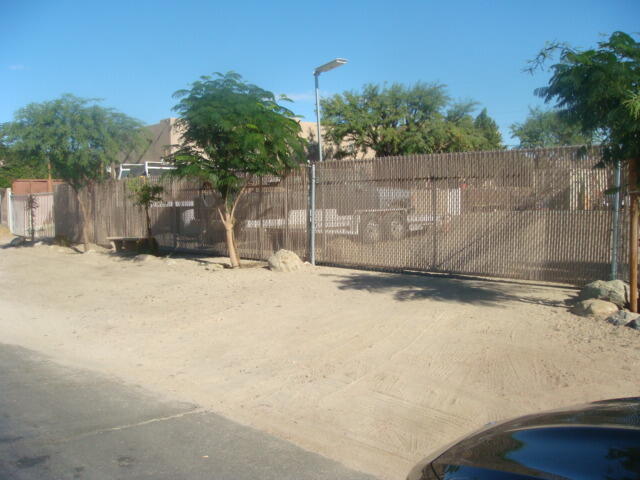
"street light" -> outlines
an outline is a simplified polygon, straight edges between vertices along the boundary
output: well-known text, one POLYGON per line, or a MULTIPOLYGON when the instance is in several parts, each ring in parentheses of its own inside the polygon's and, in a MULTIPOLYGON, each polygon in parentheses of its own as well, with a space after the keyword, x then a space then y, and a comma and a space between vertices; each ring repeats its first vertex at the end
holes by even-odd
MULTIPOLYGON (((323 162, 322 140, 320 116, 320 105, 319 82, 319 77, 321 73, 326 72, 339 67, 347 63, 347 59, 337 58, 318 67, 314 70, 316 105, 317 126, 318 148, 318 161, 323 162)), ((310 260, 311 265, 315 265, 315 241, 316 225, 315 221, 316 203, 316 176, 315 161, 311 160, 310 200, 310 236, 309 240, 310 260)))
POLYGON ((319 75, 319 74, 336 68, 347 63, 347 59, 337 58, 321 66, 316 68, 314 71, 314 75, 319 75))

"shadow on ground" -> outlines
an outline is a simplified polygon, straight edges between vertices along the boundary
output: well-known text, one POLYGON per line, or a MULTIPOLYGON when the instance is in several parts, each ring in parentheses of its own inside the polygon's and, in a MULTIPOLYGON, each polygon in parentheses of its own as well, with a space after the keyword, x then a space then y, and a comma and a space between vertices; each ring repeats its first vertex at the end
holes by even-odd
POLYGON ((15 236, 17 237, 2 239, 7 241, 1 244, 0 245, 0 249, 29 248, 40 246, 56 246, 62 248, 68 248, 77 253, 83 253, 79 247, 75 245, 67 245, 61 244, 49 239, 37 239, 33 240, 23 237, 15 236))
POLYGON ((407 301, 428 299, 440 301, 479 305, 498 305, 504 302, 519 302, 557 307, 568 307, 567 303, 562 300, 549 300, 540 287, 533 285, 522 283, 467 279, 437 275, 419 274, 374 274, 361 273, 352 275, 340 275, 330 274, 324 275, 334 277, 340 290, 361 290, 376 293, 392 294, 397 301, 407 301), (536 292, 540 292, 540 296, 535 296, 536 292))
MULTIPOLYGON (((94 244, 89 244, 89 253, 98 253, 109 257, 117 261, 130 262, 139 262, 151 260, 159 260, 192 263, 204 267, 222 267, 226 269, 230 267, 228 257, 212 256, 199 253, 177 252, 161 248, 156 256, 151 252, 143 249, 139 250, 127 250, 115 251, 109 248, 94 244)), ((71 252, 82 254, 86 253, 79 244, 74 244, 68 245, 56 243, 55 241, 47 239, 39 239, 32 241, 23 237, 15 237, 0 245, 0 249, 16 249, 31 248, 42 245, 49 246, 55 246, 61 249, 67 249, 71 252)), ((242 259, 240 268, 266 268, 266 262, 258 260, 242 259)))

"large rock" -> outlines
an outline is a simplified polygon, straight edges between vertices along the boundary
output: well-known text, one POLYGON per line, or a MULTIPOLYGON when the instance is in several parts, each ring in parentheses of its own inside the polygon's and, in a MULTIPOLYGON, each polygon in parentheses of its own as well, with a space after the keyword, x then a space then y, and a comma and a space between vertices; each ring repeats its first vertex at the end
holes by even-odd
POLYGON ((605 281, 601 280, 597 280, 586 285, 581 291, 578 297, 579 300, 597 299, 602 300, 616 304, 619 308, 623 308, 627 302, 626 286, 624 282, 620 280, 605 281))
POLYGON ((296 253, 282 249, 269 257, 267 261, 270 269, 274 271, 283 272, 289 272, 298 270, 303 267, 303 263, 296 253))
POLYGON ((617 312, 618 308, 616 304, 606 301, 598 299, 588 299, 579 302, 573 307, 572 312, 581 316, 591 316, 605 318, 617 312))
POLYGON ((619 326, 626 325, 633 321, 636 321, 640 315, 636 313, 628 312, 630 311, 620 310, 607 317, 606 321, 614 325, 619 326))

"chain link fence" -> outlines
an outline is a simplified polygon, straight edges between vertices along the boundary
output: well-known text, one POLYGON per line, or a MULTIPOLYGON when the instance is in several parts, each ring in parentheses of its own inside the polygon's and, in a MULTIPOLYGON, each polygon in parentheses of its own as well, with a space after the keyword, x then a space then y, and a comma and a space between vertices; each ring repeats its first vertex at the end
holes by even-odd
MULTIPOLYGON (((602 161, 599 149, 561 148, 407 156, 353 161, 330 161, 317 165, 316 256, 318 263, 356 267, 424 271, 581 284, 610 274, 613 197, 604 193, 613 183, 614 168, 594 168, 602 161)), ((308 258, 308 171, 304 167, 281 178, 268 177, 252 180, 237 209, 236 237, 238 250, 243 258, 264 259, 282 247, 308 258)), ((224 229, 218 216, 219 196, 194 181, 149 180, 161 182, 165 188, 162 201, 151 207, 152 229, 161 247, 226 255, 224 229)), ((144 212, 133 204, 125 181, 112 181, 86 189, 80 196, 88 207, 88 229, 91 242, 106 244, 109 236, 145 236, 144 212)), ((55 203, 56 232, 78 241, 81 231, 80 211, 75 195, 67 185, 57 188, 55 203)), ((627 255, 621 248, 619 275, 626 273, 627 255)), ((622 221, 620 243, 625 245, 628 230, 622 221)))

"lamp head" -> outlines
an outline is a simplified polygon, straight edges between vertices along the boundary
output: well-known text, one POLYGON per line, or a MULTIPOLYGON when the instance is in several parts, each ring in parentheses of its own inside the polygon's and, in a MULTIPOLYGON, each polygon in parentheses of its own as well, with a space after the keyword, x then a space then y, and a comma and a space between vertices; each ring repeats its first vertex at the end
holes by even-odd
POLYGON ((318 67, 314 71, 314 75, 318 75, 321 73, 334 69, 343 65, 347 63, 347 60, 342 58, 337 58, 333 60, 318 67))

